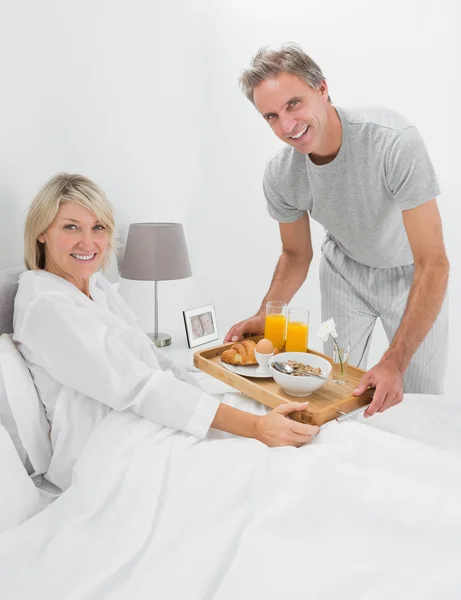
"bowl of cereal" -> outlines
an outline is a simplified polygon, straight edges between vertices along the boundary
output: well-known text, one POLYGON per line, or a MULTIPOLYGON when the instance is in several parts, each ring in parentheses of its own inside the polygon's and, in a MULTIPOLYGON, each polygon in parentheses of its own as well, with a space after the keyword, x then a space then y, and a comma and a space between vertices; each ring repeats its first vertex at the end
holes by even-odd
POLYGON ((278 385, 289 395, 296 397, 303 397, 307 396, 324 385, 330 374, 331 370, 331 364, 326 359, 311 353, 301 352, 285 352, 272 357, 269 362, 270 373, 278 385), (273 366, 274 362, 285 364, 293 370, 290 374, 282 373, 273 366))

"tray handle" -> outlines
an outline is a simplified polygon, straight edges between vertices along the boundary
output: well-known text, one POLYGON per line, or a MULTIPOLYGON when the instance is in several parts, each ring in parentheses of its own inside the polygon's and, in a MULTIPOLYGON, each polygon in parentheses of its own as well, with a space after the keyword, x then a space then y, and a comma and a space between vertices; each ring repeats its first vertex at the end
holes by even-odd
POLYGON ((359 413, 364 411, 368 408, 370 404, 368 404, 363 406, 348 413, 345 413, 341 411, 337 411, 337 412, 339 416, 337 418, 336 416, 336 421, 340 422, 359 413))

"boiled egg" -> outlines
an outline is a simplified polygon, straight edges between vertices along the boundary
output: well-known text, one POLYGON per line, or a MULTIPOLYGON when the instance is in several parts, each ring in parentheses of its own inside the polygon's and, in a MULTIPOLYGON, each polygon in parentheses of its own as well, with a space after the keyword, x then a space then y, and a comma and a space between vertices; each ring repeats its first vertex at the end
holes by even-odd
POLYGON ((270 354, 274 351, 274 347, 272 342, 268 339, 264 339, 266 338, 260 340, 257 344, 255 348, 255 351, 261 354, 270 354))

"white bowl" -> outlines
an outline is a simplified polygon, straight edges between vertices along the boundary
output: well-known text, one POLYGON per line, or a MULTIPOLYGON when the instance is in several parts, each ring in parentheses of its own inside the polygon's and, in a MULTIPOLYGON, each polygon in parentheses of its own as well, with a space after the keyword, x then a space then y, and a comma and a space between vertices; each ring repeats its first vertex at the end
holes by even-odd
POLYGON ((307 396, 324 385, 326 381, 318 377, 312 376, 303 377, 284 374, 272 367, 272 362, 285 362, 291 360, 311 366, 315 368, 320 367, 322 376, 328 377, 331 371, 331 364, 325 359, 319 356, 309 353, 301 352, 285 352, 274 356, 270 359, 269 364, 270 371, 273 378, 280 387, 289 395, 296 397, 303 397, 307 396))

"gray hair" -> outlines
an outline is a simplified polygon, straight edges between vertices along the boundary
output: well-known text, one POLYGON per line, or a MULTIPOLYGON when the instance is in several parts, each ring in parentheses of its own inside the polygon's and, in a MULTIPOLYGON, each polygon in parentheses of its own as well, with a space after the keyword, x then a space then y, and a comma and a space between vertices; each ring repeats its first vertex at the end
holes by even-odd
MULTIPOLYGON (((279 50, 271 50, 267 47, 260 48, 251 61, 249 68, 243 71, 239 80, 240 85, 246 97, 254 104, 253 92, 256 87, 267 79, 275 77, 281 73, 289 73, 297 76, 313 88, 317 89, 325 80, 322 70, 315 61, 311 58, 296 44, 292 43, 287 43, 279 50)), ((331 102, 330 96, 328 99, 331 102)))

